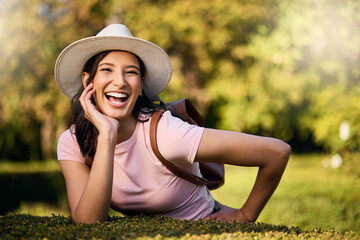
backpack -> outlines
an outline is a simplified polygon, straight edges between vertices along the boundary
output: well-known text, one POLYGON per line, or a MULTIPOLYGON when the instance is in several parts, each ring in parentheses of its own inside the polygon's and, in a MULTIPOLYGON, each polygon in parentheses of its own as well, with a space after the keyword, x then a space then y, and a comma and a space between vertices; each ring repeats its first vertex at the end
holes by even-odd
MULTIPOLYGON (((206 185, 209 190, 216 189, 220 187, 224 184, 224 164, 219 163, 207 162, 199 162, 200 173, 204 176, 200 177, 186 171, 176 166, 172 163, 166 160, 161 154, 158 148, 156 139, 157 133, 157 129, 158 123, 164 112, 164 110, 159 110, 153 113, 150 123, 150 141, 152 149, 154 153, 161 163, 170 170, 173 174, 186 180, 197 185, 203 186, 206 185)), ((169 102, 165 104, 167 110, 169 110, 174 115, 191 124, 200 126, 204 128, 204 121, 200 114, 191 102, 187 99, 181 99, 173 102, 169 102)))

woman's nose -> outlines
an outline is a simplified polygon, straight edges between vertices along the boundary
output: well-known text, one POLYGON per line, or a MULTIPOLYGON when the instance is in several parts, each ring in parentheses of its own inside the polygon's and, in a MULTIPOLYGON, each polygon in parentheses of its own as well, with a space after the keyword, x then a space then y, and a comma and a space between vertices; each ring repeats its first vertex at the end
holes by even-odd
POLYGON ((123 87, 127 85, 126 78, 124 74, 123 73, 120 73, 116 74, 116 75, 113 80, 113 84, 117 86, 123 87))

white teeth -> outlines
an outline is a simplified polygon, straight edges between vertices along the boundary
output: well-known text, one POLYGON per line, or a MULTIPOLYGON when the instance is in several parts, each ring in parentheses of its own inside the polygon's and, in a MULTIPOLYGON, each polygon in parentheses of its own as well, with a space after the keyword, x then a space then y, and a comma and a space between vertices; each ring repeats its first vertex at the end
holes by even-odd
POLYGON ((106 93, 107 96, 110 96, 118 98, 124 98, 128 97, 128 95, 124 93, 112 92, 106 93))

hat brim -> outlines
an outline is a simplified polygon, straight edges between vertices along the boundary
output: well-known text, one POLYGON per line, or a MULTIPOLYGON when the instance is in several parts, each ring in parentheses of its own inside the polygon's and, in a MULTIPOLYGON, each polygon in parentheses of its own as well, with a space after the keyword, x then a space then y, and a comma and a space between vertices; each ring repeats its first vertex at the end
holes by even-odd
POLYGON ((170 81, 172 73, 172 68, 170 60, 166 52, 158 46, 148 41, 133 37, 102 36, 104 37, 95 36, 79 40, 71 44, 61 52, 56 62, 54 71, 56 83, 65 95, 71 99, 77 94, 82 85, 81 77, 84 65, 91 57, 103 51, 114 50, 128 51, 138 56, 143 62, 146 68, 146 76, 144 82, 144 93, 150 98, 164 90, 170 81))

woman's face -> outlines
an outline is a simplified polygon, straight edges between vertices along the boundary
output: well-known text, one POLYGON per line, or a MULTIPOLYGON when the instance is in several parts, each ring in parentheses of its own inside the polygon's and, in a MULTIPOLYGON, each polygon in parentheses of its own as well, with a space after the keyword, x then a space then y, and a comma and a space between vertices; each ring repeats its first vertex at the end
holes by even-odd
POLYGON ((120 120, 125 119, 132 115, 132 112, 137 99, 142 92, 143 83, 140 71, 140 65, 138 59, 132 53, 120 51, 112 51, 101 60, 97 68, 93 82, 95 91, 94 98, 96 105, 102 113, 110 117, 120 120))

